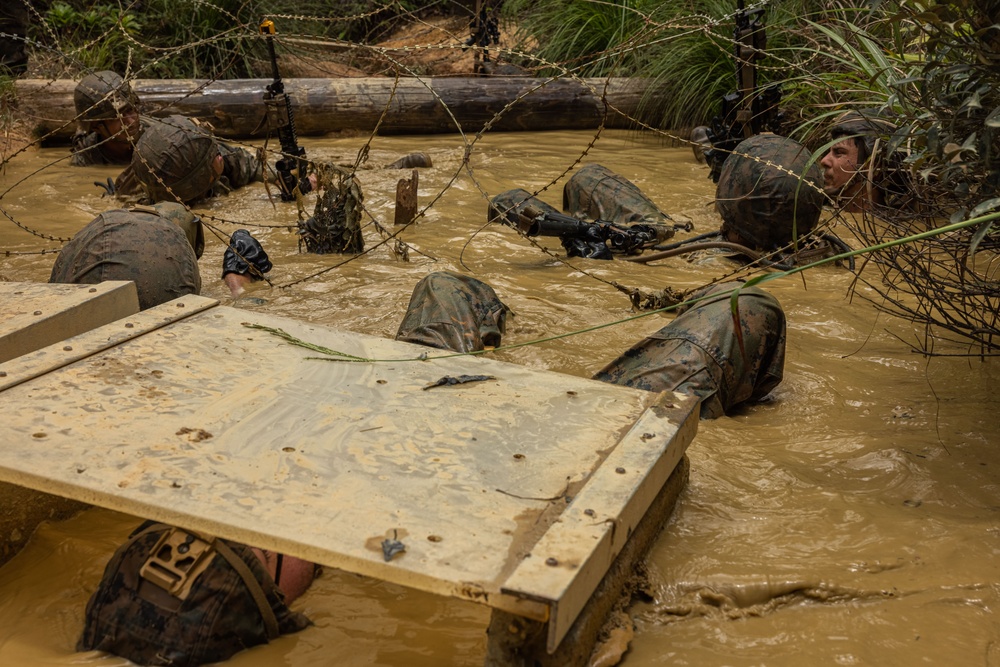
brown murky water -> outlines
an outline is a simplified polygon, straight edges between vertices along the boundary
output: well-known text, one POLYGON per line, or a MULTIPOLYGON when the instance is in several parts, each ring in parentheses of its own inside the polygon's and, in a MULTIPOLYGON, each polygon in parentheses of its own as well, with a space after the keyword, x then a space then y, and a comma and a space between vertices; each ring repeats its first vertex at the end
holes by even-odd
MULTIPOLYGON (((785 306, 790 330, 785 380, 768 402, 732 417, 702 423, 691 449, 691 481, 651 556, 657 599, 633 609, 638 631, 623 665, 829 665, 1000 664, 1000 625, 994 611, 1000 602, 1000 496, 998 368, 995 362, 959 357, 924 359, 904 344, 919 335, 912 325, 878 314, 867 301, 845 298, 852 276, 844 269, 827 267, 767 284, 785 306)), ((653 265, 575 260, 571 268, 542 253, 507 228, 485 227, 486 196, 514 187, 537 188, 560 176, 587 149, 591 133, 492 134, 471 145, 471 174, 461 167, 467 144, 458 136, 377 138, 360 177, 369 213, 391 229, 395 181, 409 173, 380 168, 403 154, 422 149, 434 159, 434 168, 420 170, 420 203, 435 202, 417 226, 404 232, 410 262, 397 261, 386 245, 307 281, 283 287, 344 260, 297 253, 290 206, 271 207, 259 185, 197 210, 252 229, 274 260, 273 289, 264 285, 251 294, 265 302, 235 304, 381 336, 393 336, 415 281, 432 270, 465 270, 492 284, 515 312, 506 341, 522 342, 631 317, 627 298, 593 276, 650 291, 670 285, 686 289, 726 274, 733 266, 720 257, 692 263, 676 257, 653 265)), ((232 665, 476 665, 482 661, 487 610, 348 575, 328 571, 296 606, 314 618, 317 627, 234 658, 232 665)), ((86 599, 109 555, 137 520, 94 509, 73 520, 44 528, 22 554, 0 571, 0 665, 124 664, 119 658, 72 654, 86 599)), ((50 236, 68 237, 108 205, 91 181, 118 173, 114 168, 81 170, 68 167, 62 147, 19 155, 0 177, 0 207, 22 224, 50 236)), ((603 163, 634 181, 665 211, 690 216, 698 233, 718 227, 709 206, 714 187, 689 152, 617 131, 604 134, 582 161, 603 163)), ((497 355, 505 360, 577 375, 589 375, 643 334, 661 327, 669 317, 658 315, 497 355)), ((0 255, 0 277, 21 281, 47 281, 54 255, 0 255)), ((304 142, 311 158, 352 163, 365 138, 331 138, 304 142)), ((212 234, 201 262, 205 294, 229 303, 228 292, 218 278, 224 244, 212 234)), ((59 247, 0 219, 0 250, 25 252, 59 247)), ((561 204, 561 181, 541 198, 561 204)), ((369 248, 380 239, 371 225, 364 231, 369 248)), ((216 221, 222 239, 237 227, 216 221)), ((563 255, 556 239, 541 242, 563 255)))

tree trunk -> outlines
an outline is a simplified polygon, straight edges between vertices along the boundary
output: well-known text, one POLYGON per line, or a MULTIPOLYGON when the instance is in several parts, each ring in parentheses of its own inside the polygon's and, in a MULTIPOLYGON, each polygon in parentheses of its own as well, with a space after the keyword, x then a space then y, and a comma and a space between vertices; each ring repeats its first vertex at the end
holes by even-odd
MULTIPOLYGON (((629 117, 637 115, 650 82, 632 79, 540 79, 519 77, 367 78, 318 78, 286 79, 285 91, 292 100, 297 134, 304 137, 344 131, 389 134, 475 133, 486 127, 496 131, 529 131, 597 128, 603 120, 605 127, 622 128, 633 127, 629 117)), ((131 82, 141 101, 142 114, 160 117, 175 113, 208 121, 218 136, 229 138, 263 138, 267 133, 263 95, 270 80, 173 80, 137 79, 131 82)), ((16 80, 17 104, 36 136, 51 143, 67 140, 76 129, 73 101, 74 80, 16 80)))

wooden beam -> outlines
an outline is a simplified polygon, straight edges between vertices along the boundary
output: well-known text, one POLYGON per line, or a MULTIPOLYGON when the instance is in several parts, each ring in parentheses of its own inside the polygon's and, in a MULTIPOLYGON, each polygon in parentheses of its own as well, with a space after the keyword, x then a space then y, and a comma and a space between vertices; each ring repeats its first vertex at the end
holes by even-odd
MULTIPOLYGON (((358 77, 285 79, 285 90, 295 104, 296 130, 301 137, 348 131, 388 134, 474 133, 488 126, 493 131, 530 131, 597 128, 601 123, 610 128, 632 128, 629 116, 636 116, 650 85, 649 81, 623 78, 549 79, 518 77, 465 77, 413 78, 358 77)), ((178 114, 209 121, 218 137, 263 139, 267 133, 263 95, 268 79, 214 80, 172 80, 138 79, 131 82, 141 102, 141 113, 156 117, 178 114)), ((76 128, 73 94, 75 80, 17 79, 15 83, 20 116, 26 119, 34 135, 58 142, 69 138, 76 128)))

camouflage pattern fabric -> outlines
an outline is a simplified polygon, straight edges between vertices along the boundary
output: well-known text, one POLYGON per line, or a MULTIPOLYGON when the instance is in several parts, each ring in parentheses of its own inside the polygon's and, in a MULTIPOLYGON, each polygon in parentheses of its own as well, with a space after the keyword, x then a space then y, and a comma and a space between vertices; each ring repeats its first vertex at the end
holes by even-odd
POLYGON ((142 665, 189 667, 225 660, 243 649, 268 642, 270 633, 264 618, 269 606, 279 634, 298 632, 311 624, 309 618, 288 609, 281 592, 250 548, 234 542, 224 542, 249 570, 250 584, 257 587, 258 599, 263 592, 263 609, 243 578, 219 552, 195 580, 186 599, 181 600, 139 574, 160 536, 170 528, 161 524, 145 524, 111 557, 100 583, 87 605, 84 631, 77 645, 77 651, 95 650, 108 652, 142 665))
MULTIPOLYGON (((174 202, 158 202, 151 207, 159 216, 176 224, 184 233, 195 252, 196 258, 200 259, 203 253, 205 245, 203 224, 200 217, 196 215, 184 205, 174 202)), ((138 211, 141 207, 133 207, 131 211, 138 211)))
POLYGON ((743 340, 743 352, 737 337, 730 305, 730 294, 740 283, 730 282, 717 285, 691 297, 714 295, 695 304, 669 324, 632 347, 596 374, 594 379, 651 391, 674 391, 695 395, 702 399, 700 415, 704 420, 722 416, 739 404, 760 400, 782 381, 786 333, 784 314, 777 300, 765 291, 753 287, 741 289, 739 299, 739 324, 743 340))
POLYGON ((212 162, 219 153, 214 137, 183 116, 173 115, 160 120, 153 120, 137 143, 133 156, 131 166, 150 201, 173 201, 190 202, 201 197, 207 193, 215 179, 212 162))
POLYGON ((224 194, 263 178, 260 161, 248 151, 239 147, 232 147, 219 141, 207 131, 183 116, 173 115, 160 120, 152 120, 137 143, 130 166, 134 177, 123 172, 118 178, 124 185, 117 195, 129 195, 144 192, 148 202, 167 201, 179 201, 190 203, 199 199, 224 194), (217 179, 212 164, 219 154, 223 159, 223 173, 217 179))
POLYGON ((668 225, 673 224, 670 216, 660 211, 638 187, 630 181, 598 164, 588 164, 579 169, 564 186, 563 197, 563 208, 570 216, 591 220, 600 220, 623 224, 639 223, 668 225))
POLYGON ((98 165, 121 164, 127 164, 131 158, 127 161, 119 160, 105 154, 101 148, 102 139, 97 132, 88 132, 80 130, 75 133, 72 138, 72 155, 70 161, 71 165, 81 167, 98 165))
MULTIPOLYGON (((776 299, 762 290, 753 287, 741 290, 739 300, 739 320, 746 357, 741 352, 730 308, 730 292, 741 283, 729 282, 704 290, 692 297, 713 295, 694 305, 668 325, 635 345, 595 375, 594 379, 650 391, 678 391, 702 398, 700 417, 704 419, 718 418, 741 403, 758 401, 782 381, 786 335, 784 314, 776 299)), ((449 272, 428 274, 415 288, 396 339, 461 352, 479 351, 486 345, 500 346, 507 309, 488 285, 472 278, 449 272)))
POLYGON ((474 278, 447 271, 432 273, 425 277, 415 286, 407 311, 395 339, 442 349, 464 352, 477 351, 500 345, 509 311, 490 286, 474 278))
POLYGON ((363 193, 359 184, 353 173, 339 167, 328 165, 327 170, 338 178, 336 184, 328 184, 317 200, 313 215, 298 223, 299 246, 305 245, 307 252, 319 254, 340 253, 358 254, 364 250, 364 240, 361 230, 363 193))
POLYGON ((741 243, 757 250, 768 251, 786 246, 795 238, 804 237, 816 227, 824 201, 822 171, 817 163, 809 164, 811 157, 809 150, 792 139, 772 134, 761 134, 742 141, 723 163, 716 193, 716 206, 723 220, 722 233, 734 233, 741 243))
POLYGON ((155 213, 117 209, 102 213, 75 235, 61 250, 54 264, 49 283, 94 284, 110 280, 135 281, 140 308, 145 309, 187 294, 198 294, 202 286, 195 252, 183 230, 176 224, 155 213))
POLYGON ((224 194, 254 182, 263 180, 263 166, 261 161, 254 155, 242 147, 233 147, 217 141, 217 145, 224 161, 223 173, 218 182, 213 186, 212 195, 224 194))

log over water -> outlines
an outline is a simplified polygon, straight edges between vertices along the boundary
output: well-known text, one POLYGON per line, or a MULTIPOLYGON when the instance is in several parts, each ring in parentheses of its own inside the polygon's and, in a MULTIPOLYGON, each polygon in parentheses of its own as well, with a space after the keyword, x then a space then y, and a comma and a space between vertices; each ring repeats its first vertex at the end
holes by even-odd
MULTIPOLYGON (((631 128, 641 106, 648 106, 649 81, 622 78, 560 79, 555 80, 517 77, 482 77, 392 78, 365 77, 361 78, 305 78, 285 80, 285 89, 295 104, 296 132, 301 136, 316 136, 336 132, 371 132, 377 128, 379 134, 475 133, 487 126, 497 131, 530 131, 597 128, 603 122, 609 128, 631 128), (509 103, 511 107, 495 118, 509 103)), ((266 130, 263 94, 269 79, 206 80, 176 80, 138 79, 131 81, 145 114, 158 117, 176 113, 209 121, 217 135, 229 138, 264 138, 266 130)), ((73 95, 75 80, 22 79, 15 83, 20 114, 28 120, 35 135, 58 142, 69 138, 75 129, 73 95)))

